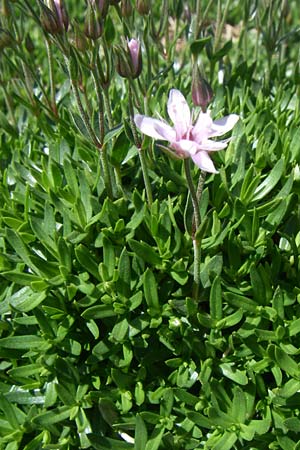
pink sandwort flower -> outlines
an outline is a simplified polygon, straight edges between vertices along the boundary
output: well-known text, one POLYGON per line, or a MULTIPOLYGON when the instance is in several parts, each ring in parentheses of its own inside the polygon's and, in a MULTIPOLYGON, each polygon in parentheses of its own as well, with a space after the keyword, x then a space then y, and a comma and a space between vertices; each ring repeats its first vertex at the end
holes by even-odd
POLYGON ((163 121, 142 115, 137 114, 134 118, 135 123, 142 133, 147 135, 153 138, 168 141, 172 150, 177 157, 184 158, 191 157, 194 163, 203 171, 213 173, 218 173, 214 166, 209 154, 213 151, 218 151, 226 148, 228 141, 214 141, 209 139, 220 136, 231 130, 239 119, 238 115, 232 114, 215 121, 212 120, 209 112, 205 113, 201 111, 194 125, 192 123, 192 118, 190 109, 184 97, 180 91, 175 89, 171 89, 169 96, 167 107, 168 113, 175 127, 172 127, 163 121))

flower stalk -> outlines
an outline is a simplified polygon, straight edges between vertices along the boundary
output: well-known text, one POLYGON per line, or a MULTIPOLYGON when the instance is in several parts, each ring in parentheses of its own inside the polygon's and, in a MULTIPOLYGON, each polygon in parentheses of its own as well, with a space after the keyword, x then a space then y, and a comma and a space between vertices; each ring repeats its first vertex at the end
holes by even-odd
POLYGON ((53 113, 57 118, 58 115, 56 101, 55 82, 54 78, 53 61, 53 54, 51 44, 49 40, 48 36, 45 36, 46 47, 48 62, 49 71, 50 91, 50 100, 51 106, 53 113))
POLYGON ((137 148, 142 171, 143 177, 146 193, 148 204, 150 207, 152 205, 153 201, 152 191, 148 171, 146 159, 145 152, 141 147, 141 143, 139 138, 137 132, 136 124, 134 118, 134 111, 132 99, 132 95, 131 86, 128 82, 129 89, 128 87, 129 107, 129 118, 135 144, 137 148))
POLYGON ((194 261, 193 270, 193 296, 194 300, 198 301, 200 284, 200 272, 201 250, 201 243, 197 237, 197 232, 199 228, 201 222, 199 206, 199 202, 197 197, 197 193, 195 189, 191 173, 190 163, 190 159, 184 159, 184 166, 187 183, 193 207, 193 224, 191 237, 193 242, 194 261))

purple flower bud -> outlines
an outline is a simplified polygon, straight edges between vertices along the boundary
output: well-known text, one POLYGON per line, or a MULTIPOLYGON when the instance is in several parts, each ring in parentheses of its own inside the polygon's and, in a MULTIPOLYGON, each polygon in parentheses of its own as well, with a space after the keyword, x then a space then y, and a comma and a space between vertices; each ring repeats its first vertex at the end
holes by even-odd
POLYGON ((130 17, 132 15, 133 9, 132 7, 131 0, 122 0, 121 7, 121 12, 123 17, 130 17))
POLYGON ((68 14, 67 13, 64 2, 63 0, 54 0, 54 2, 56 10, 59 23, 65 30, 66 31, 68 30, 69 22, 68 14))
POLYGON ((116 69, 120 76, 126 78, 130 78, 134 79, 138 77, 142 70, 142 57, 140 47, 140 42, 135 39, 127 40, 127 46, 119 46, 115 48, 116 56, 116 69))
POLYGON ((48 0, 41 4, 40 3, 41 9, 41 21, 42 25, 46 32, 53 34, 58 34, 68 30, 69 21, 67 12, 64 5, 63 0, 48 0))
POLYGON ((127 42, 127 44, 129 51, 133 73, 133 78, 135 78, 139 76, 141 72, 142 68, 142 64, 140 47, 140 43, 139 41, 135 39, 131 39, 131 40, 127 42))
POLYGON ((140 15, 147 15, 149 13, 150 9, 150 4, 149 0, 137 0, 136 3, 136 8, 140 15))
POLYGON ((213 92, 211 87, 207 81, 201 75, 198 67, 195 63, 193 70, 192 81, 192 101, 195 106, 200 106, 203 112, 206 112, 207 107, 211 100, 213 96, 213 92))
POLYGON ((89 0, 90 4, 96 8, 98 13, 100 14, 101 18, 105 18, 107 14, 109 5, 109 0, 89 0))
POLYGON ((100 13, 97 10, 91 3, 89 3, 84 26, 84 30, 86 37, 91 38, 89 39, 95 40, 99 38, 102 34, 103 32, 103 25, 100 13))

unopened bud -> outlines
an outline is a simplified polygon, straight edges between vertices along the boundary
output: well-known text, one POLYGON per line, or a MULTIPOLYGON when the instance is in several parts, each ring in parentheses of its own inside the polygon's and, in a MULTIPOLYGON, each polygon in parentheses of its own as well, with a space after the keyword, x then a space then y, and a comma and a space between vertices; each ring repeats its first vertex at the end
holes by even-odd
POLYGON ((213 92, 211 87, 204 77, 201 76, 201 75, 198 67, 196 63, 193 68, 192 83, 192 100, 195 106, 200 106, 203 112, 206 112, 207 107, 211 100, 213 96, 213 92))
POLYGON ((103 31, 103 26, 101 17, 95 6, 89 3, 85 20, 84 29, 85 36, 93 40, 96 40, 102 35, 103 31))
POLYGON ((132 39, 127 42, 126 48, 122 47, 117 47, 116 50, 117 61, 116 64, 116 69, 120 76, 133 79, 137 78, 140 74, 142 70, 142 57, 140 47, 140 43, 137 39, 132 39))
POLYGON ((150 4, 149 0, 137 0, 136 3, 136 8, 140 15, 147 15, 149 13, 150 9, 150 4))
POLYGON ((88 48, 89 46, 88 41, 86 35, 82 32, 80 28, 76 22, 73 23, 74 33, 71 37, 71 42, 74 46, 75 48, 81 52, 85 52, 88 48))
POLYGON ((65 7, 64 0, 47 0, 47 3, 46 1, 48 7, 52 12, 58 24, 58 32, 61 33, 68 30, 69 22, 67 11, 65 7))
POLYGON ((0 29, 0 51, 8 47, 11 47, 15 42, 14 38, 12 36, 8 31, 1 28, 0 29))
POLYGON ((29 34, 27 34, 25 38, 25 46, 28 52, 31 53, 33 52, 35 47, 34 48, 34 44, 29 34))
POLYGON ((40 18, 43 29, 48 33, 53 35, 61 33, 62 29, 57 16, 51 9, 47 7, 44 3, 40 2, 41 13, 40 14, 40 18))
POLYGON ((122 0, 121 7, 121 12, 123 17, 130 17, 132 15, 133 9, 132 7, 131 0, 122 0))
POLYGON ((1 11, 4 17, 10 17, 12 13, 11 8, 11 6, 9 0, 2 0, 2 6, 1 11))
POLYGON ((96 10, 102 19, 103 19, 106 17, 108 10, 109 4, 109 0, 89 0, 89 2, 96 10))
POLYGON ((140 74, 142 70, 142 58, 140 46, 140 42, 136 39, 132 39, 126 43, 129 51, 130 61, 132 69, 132 78, 137 78, 140 74))

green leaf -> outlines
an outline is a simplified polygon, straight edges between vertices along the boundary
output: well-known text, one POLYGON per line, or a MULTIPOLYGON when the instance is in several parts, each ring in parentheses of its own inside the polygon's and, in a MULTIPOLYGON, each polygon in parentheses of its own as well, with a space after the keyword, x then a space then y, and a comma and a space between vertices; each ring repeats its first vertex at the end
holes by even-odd
POLYGON ((285 166, 285 162, 283 158, 279 160, 278 160, 274 167, 273 168, 270 173, 260 185, 258 185, 254 192, 254 194, 251 201, 254 202, 261 200, 274 188, 281 178, 283 174, 285 166))
POLYGON ((152 315, 157 315, 160 311, 160 307, 157 289, 156 280, 151 270, 148 268, 145 273, 144 276, 144 282, 143 284, 144 288, 144 292, 146 301, 149 308, 149 314, 152 315))
POLYGON ((228 303, 244 311, 249 312, 255 312, 257 305, 255 302, 247 297, 231 292, 225 292, 224 295, 225 298, 228 303))
POLYGON ((26 286, 18 291, 9 298, 9 302, 12 308, 22 312, 28 312, 32 310, 42 303, 46 296, 46 291, 38 292, 33 292, 30 287, 26 286))
POLYGON ((108 438, 103 437, 99 437, 99 434, 94 435, 89 433, 88 438, 92 445, 95 450, 124 450, 133 449, 133 445, 124 441, 124 440, 119 439, 119 440, 108 438))
POLYGON ((136 417, 135 435, 135 439, 134 450, 145 450, 146 445, 148 437, 147 430, 146 426, 140 414, 137 414, 136 417))
POLYGON ((231 414, 235 419, 236 419, 237 423, 244 423, 246 419, 247 415, 247 403, 246 396, 243 390, 237 386, 237 387, 234 388, 234 395, 232 403, 231 414))
POLYGON ((95 260, 88 248, 81 244, 75 248, 75 254, 78 261, 81 265, 84 270, 90 272, 98 281, 102 281, 98 270, 98 265, 95 260))
POLYGON ((112 306, 110 305, 102 304, 104 305, 93 306, 85 310, 81 315, 84 318, 88 320, 93 319, 100 319, 117 315, 112 306))
POLYGON ((210 36, 195 40, 190 44, 190 48, 191 52, 193 55, 197 55, 200 54, 203 49, 206 45, 211 39, 211 36, 210 36))
POLYGON ((228 450, 232 449, 234 445, 238 438, 238 437, 235 432, 225 431, 222 435, 216 439, 213 435, 211 439, 210 437, 207 442, 208 448, 213 448, 213 450, 228 450), (212 443, 213 441, 213 446, 211 447, 212 443))
POLYGON ((299 433, 300 431, 300 421, 299 419, 295 417, 292 417, 285 420, 284 421, 284 426, 290 430, 296 433, 299 433))
POLYGON ((218 320, 222 319, 223 312, 222 311, 222 297, 221 284, 220 277, 218 276, 216 277, 215 277, 211 287, 209 305, 210 303, 210 314, 212 319, 214 320, 218 320))
POLYGON ((276 346, 275 349, 275 357, 276 361, 280 368, 289 374, 289 375, 299 377, 300 373, 300 371, 297 363, 285 352, 280 348, 276 346))
POLYGON ((129 255, 126 249, 127 248, 124 248, 120 256, 118 267, 118 271, 119 277, 117 281, 118 291, 126 297, 129 298, 131 294, 131 286, 130 288, 131 280, 131 267, 129 255))
POLYGON ((2 338, 0 340, 0 347, 10 349, 20 349, 29 350, 33 348, 38 348, 42 346, 45 342, 41 337, 33 335, 22 335, 18 336, 14 336, 2 338))
POLYGON ((61 422, 69 418, 72 410, 72 407, 64 405, 42 413, 36 415, 32 420, 33 423, 45 428, 49 427, 54 424, 61 422))
POLYGON ((161 262, 161 257, 157 254, 153 247, 146 243, 141 241, 139 242, 131 238, 128 242, 132 251, 136 253, 142 260, 151 265, 156 266, 160 266, 162 261, 161 262))
POLYGON ((69 188, 74 196, 74 204, 76 199, 79 197, 79 192, 78 183, 75 171, 71 163, 68 159, 64 159, 63 163, 64 171, 68 188, 69 188))
POLYGON ((39 273, 39 269, 34 264, 31 259, 30 254, 26 246, 18 234, 14 230, 7 228, 6 231, 6 235, 7 239, 16 252, 25 264, 33 270, 34 272, 39 273))
POLYGON ((158 450, 159 447, 164 433, 165 427, 162 425, 157 425, 154 429, 152 434, 146 445, 145 450, 158 450))
POLYGON ((241 385, 246 385, 248 382, 248 380, 245 369, 244 371, 239 370, 234 367, 234 363, 223 363, 219 365, 219 366, 224 376, 241 385))
POLYGON ((193 422, 202 428, 203 427, 204 428, 211 429, 213 425, 213 421, 207 417, 202 414, 198 412, 187 412, 187 417, 193 422))
POLYGON ((10 403, 6 397, 1 393, 0 394, 0 408, 3 412, 7 421, 8 421, 12 428, 16 430, 20 427, 21 424, 16 413, 16 407, 10 403))

